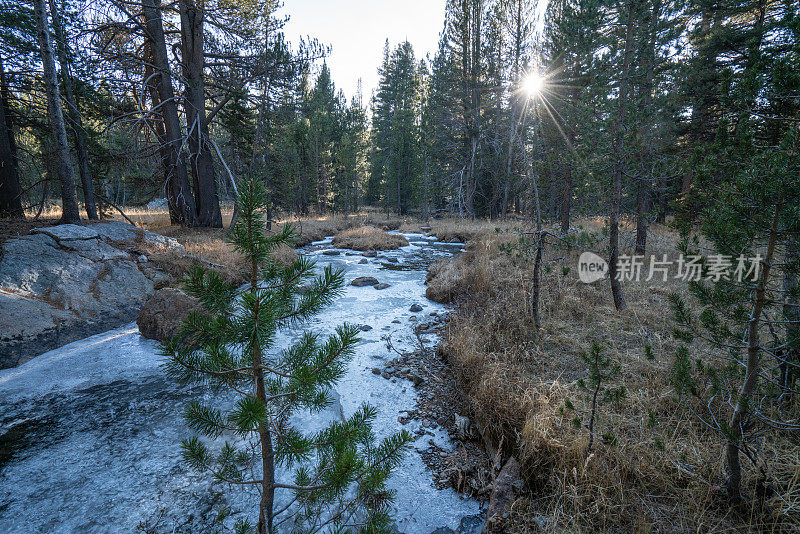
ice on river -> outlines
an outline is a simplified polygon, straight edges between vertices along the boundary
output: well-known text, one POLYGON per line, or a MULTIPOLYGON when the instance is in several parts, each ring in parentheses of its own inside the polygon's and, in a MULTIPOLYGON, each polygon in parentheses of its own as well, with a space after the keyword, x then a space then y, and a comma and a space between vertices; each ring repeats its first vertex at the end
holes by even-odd
MULTIPOLYGON (((179 439, 189 435, 180 413, 188 399, 201 393, 175 384, 164 377, 155 342, 141 338, 133 324, 46 353, 17 368, 0 371, 0 533, 101 532, 135 532, 138 528, 152 532, 196 531, 206 518, 227 507, 250 514, 255 504, 255 492, 232 490, 205 474, 190 470, 180 459, 179 439)), ((386 290, 347 286, 341 298, 304 328, 327 334, 343 322, 374 327, 364 334, 346 375, 337 386, 338 404, 321 419, 351 414, 365 401, 380 411, 374 427, 379 439, 404 427, 396 420, 402 411, 414 408, 415 389, 402 379, 393 384, 370 371, 393 357, 380 337, 391 333, 394 346, 402 350, 414 344, 408 308, 416 302, 425 308, 417 316, 442 311, 440 306, 424 299, 424 264, 453 250, 420 235, 407 235, 412 244, 361 264, 362 255, 326 256, 313 244, 310 251, 321 267, 329 263, 345 269, 347 283, 358 276, 373 276, 391 285, 386 290)), ((418 452, 429 448, 431 440, 443 449, 453 447, 443 429, 434 429, 434 436, 422 434, 390 481, 396 491, 395 516, 399 532, 427 534, 441 527, 457 529, 462 518, 479 514, 478 503, 448 490, 436 490, 418 452)), ((320 418, 308 416, 298 422, 308 432, 320 427, 320 418)), ((410 421, 405 427, 413 433, 419 422, 410 421)), ((329 239, 317 245, 329 248, 329 239)))

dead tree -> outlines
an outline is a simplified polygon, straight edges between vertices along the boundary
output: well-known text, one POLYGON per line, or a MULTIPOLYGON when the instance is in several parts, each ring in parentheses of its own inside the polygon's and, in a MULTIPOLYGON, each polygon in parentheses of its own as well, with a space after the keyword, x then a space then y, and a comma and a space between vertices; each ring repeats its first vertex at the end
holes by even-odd
POLYGON ((34 9, 37 35, 43 67, 48 113, 55 143, 55 148, 59 178, 61 186, 62 208, 62 223, 81 224, 76 191, 74 170, 72 165, 61 103, 60 93, 49 31, 47 8, 44 0, 34 0, 34 9))

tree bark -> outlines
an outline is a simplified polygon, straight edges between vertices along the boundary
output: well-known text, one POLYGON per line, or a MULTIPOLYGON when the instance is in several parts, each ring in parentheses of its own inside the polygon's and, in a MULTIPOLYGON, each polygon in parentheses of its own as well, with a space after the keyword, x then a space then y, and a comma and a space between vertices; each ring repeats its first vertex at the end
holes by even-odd
POLYGON ((13 128, 13 122, 10 110, 7 82, 2 58, 0 56, 0 217, 25 217, 21 201, 21 192, 19 180, 17 154, 13 128))
POLYGON ((571 160, 565 163, 564 176, 564 180, 562 194, 560 211, 561 227, 561 234, 565 236, 569 233, 571 219, 572 187, 573 183, 572 179, 573 167, 571 160))
POLYGON ((185 86, 184 106, 187 120, 188 142, 190 153, 189 159, 193 175, 198 226, 218 228, 223 227, 218 195, 216 172, 209 140, 209 132, 206 115, 203 71, 204 67, 204 0, 181 0, 179 4, 180 10, 182 49, 182 63, 185 86))
POLYGON ((618 311, 624 309, 626 305, 618 275, 617 265, 619 258, 619 215, 622 192, 622 182, 625 156, 624 151, 624 126, 626 118, 626 109, 628 97, 629 72, 631 60, 634 19, 634 11, 637 0, 629 0, 627 6, 627 14, 625 44, 622 61, 623 66, 619 89, 616 117, 612 127, 612 150, 614 161, 612 192, 612 197, 610 209, 610 228, 609 237, 610 247, 609 272, 611 289, 615 307, 618 311))
POLYGON ((736 503, 741 502, 741 468, 739 455, 740 445, 743 438, 743 432, 742 427, 748 412, 750 401, 758 381, 761 349, 759 337, 759 328, 761 324, 761 315, 767 299, 767 291, 772 264, 774 258, 782 208, 782 201, 778 201, 774 211, 762 276, 757 285, 752 313, 748 323, 747 338, 747 356, 744 382, 741 387, 734 412, 730 420, 729 427, 731 433, 728 437, 726 452, 726 458, 728 470, 727 492, 731 501, 736 503))
POLYGON ((38 40, 43 67, 48 112, 55 143, 59 179, 61 186, 62 208, 62 223, 69 224, 81 224, 75 184, 75 177, 69 150, 63 112, 61 105, 58 81, 50 38, 45 0, 34 0, 34 10, 38 40))
POLYGON ((648 201, 650 194, 650 182, 647 176, 638 178, 637 191, 637 214, 636 227, 635 250, 636 255, 644 256, 646 254, 647 236, 647 211, 648 201))
MULTIPOLYGON (((171 147, 167 138, 163 113, 152 113, 149 122, 158 144, 161 161, 161 167, 164 177, 164 195, 167 199, 169 215, 171 224, 176 225, 181 224, 182 217, 175 197, 170 191, 171 183, 170 177, 172 172, 171 163, 171 147)), ((151 40, 147 39, 145 44, 144 51, 146 61, 144 73, 145 84, 150 95, 152 110, 161 109, 161 103, 156 72, 153 67, 154 63, 153 44, 151 40)))
POLYGON ((83 127, 82 120, 74 93, 74 81, 68 57, 68 44, 56 0, 49 0, 49 3, 55 36, 58 45, 56 49, 61 70, 61 76, 64 89, 64 95, 67 105, 67 118, 74 135, 75 147, 84 200, 84 208, 89 220, 98 220, 98 215, 91 172, 89 166, 89 161, 85 131, 83 127))
MULTIPOLYGON (((658 38, 658 24, 661 14, 661 0, 656 0, 649 14, 649 23, 647 27, 647 48, 643 53, 645 65, 645 80, 641 92, 644 99, 644 110, 647 120, 641 122, 642 130, 641 134, 643 149, 643 155, 642 160, 645 165, 653 160, 653 137, 652 133, 656 125, 655 111, 653 107, 653 90, 655 74, 656 50, 656 42, 658 38)), ((650 205, 651 187, 651 173, 643 172, 638 181, 636 191, 636 254, 643 257, 647 251, 647 212, 650 205)))
MULTIPOLYGON (((654 151, 652 134, 656 123, 653 103, 654 75, 656 56, 656 47, 661 8, 661 0, 656 0, 649 14, 649 21, 647 37, 647 48, 644 54, 645 60, 645 81, 642 91, 644 99, 644 109, 647 120, 641 122, 644 130, 641 134, 644 152, 642 161, 646 164, 652 160, 654 151)), ((648 225, 647 213, 651 195, 651 179, 648 173, 644 173, 638 180, 637 195, 637 223, 635 253, 642 256, 646 254, 648 225)))
POLYGON ((799 254, 797 237, 793 235, 787 236, 785 261, 787 265, 784 272, 783 291, 786 299, 783 306, 783 312, 786 322, 786 349, 783 356, 785 361, 780 363, 781 371, 781 384, 783 391, 781 397, 783 408, 789 408, 800 363, 800 306, 793 292, 798 285, 798 275, 793 266, 797 264, 799 254))
POLYGON ((163 120, 166 136, 161 148, 167 152, 165 173, 169 184, 167 188, 170 205, 176 208, 179 225, 196 226, 197 222, 195 200, 190 187, 186 165, 182 150, 183 138, 181 131, 176 102, 167 54, 161 14, 160 0, 142 0, 142 4, 146 27, 151 42, 156 84, 160 100, 160 112, 163 120))

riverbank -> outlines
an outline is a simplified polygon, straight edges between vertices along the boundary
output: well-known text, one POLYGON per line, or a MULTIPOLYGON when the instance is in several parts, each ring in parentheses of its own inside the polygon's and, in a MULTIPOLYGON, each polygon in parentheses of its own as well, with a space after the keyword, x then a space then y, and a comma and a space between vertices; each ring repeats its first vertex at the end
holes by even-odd
MULTIPOLYGON (((673 336, 669 293, 687 294, 686 284, 673 279, 644 281, 624 283, 627 310, 615 311, 607 281, 587 285, 578 280, 578 257, 584 248, 600 249, 607 239, 600 219, 581 221, 572 238, 582 246, 569 247, 556 238, 548 242, 542 272, 539 330, 534 323, 531 299, 534 276, 530 241, 520 246, 520 234, 513 232, 486 233, 467 243, 468 252, 430 268, 427 294, 456 304, 439 349, 451 367, 469 407, 469 414, 490 446, 499 447, 503 458, 514 457, 520 462, 527 489, 516 494, 512 506, 491 525, 494 532, 789 532, 799 528, 797 433, 767 434, 759 442, 759 457, 766 460, 771 488, 758 506, 753 501, 739 512, 729 506, 725 494, 723 441, 691 412, 704 413, 705 403, 701 396, 679 399, 671 384, 678 341, 673 336), (604 382, 594 418, 594 444, 589 450, 592 392, 587 390, 588 368, 581 354, 590 351, 594 342, 620 371, 604 382)), ((653 225, 647 254, 676 256, 678 237, 671 229, 653 225)), ((752 494, 758 489, 758 470, 747 469, 743 485, 752 494)), ((633 229, 623 228, 623 254, 632 254, 633 229)))
POLYGON ((114 328, 131 321, 154 291, 168 282, 162 270, 150 259, 152 255, 167 255, 178 257, 186 254, 185 248, 175 240, 119 222, 104 222, 85 226, 69 225, 42 226, 33 228, 17 227, 20 231, 9 235, 0 245, 0 368, 13 367, 49 350, 82 338, 114 328))
MULTIPOLYGON (((169 532, 196 532, 208 527, 222 510, 235 510, 228 523, 251 512, 257 496, 247 491, 229 493, 208 474, 194 472, 180 460, 180 439, 190 434, 181 416, 181 407, 202 392, 166 381, 156 343, 142 338, 132 325, 55 349, 14 369, 0 371, 0 532, 55 531, 103 532, 112 524, 124 531, 169 532)), ((393 507, 398 532, 426 534, 441 532, 475 533, 481 526, 480 504, 437 482, 437 475, 427 467, 431 460, 452 454, 456 445, 449 439, 450 421, 408 416, 419 411, 419 393, 439 379, 424 369, 409 371, 393 360, 400 354, 413 354, 422 337, 429 348, 435 346, 437 318, 445 316, 445 307, 423 299, 427 263, 459 251, 460 246, 440 243, 421 234, 407 235, 410 244, 402 249, 370 255, 332 248, 329 238, 303 250, 322 267, 344 268, 347 285, 341 297, 303 328, 325 336, 344 321, 362 325, 362 340, 335 392, 336 403, 319 414, 305 416, 297 422, 310 432, 322 422, 350 415, 366 401, 379 410, 374 428, 379 438, 405 428, 415 436, 413 447, 390 481, 390 488, 397 491, 393 507), (371 276, 387 287, 350 284, 353 280, 371 276)), ((300 332, 292 331, 279 335, 276 351, 300 332)))

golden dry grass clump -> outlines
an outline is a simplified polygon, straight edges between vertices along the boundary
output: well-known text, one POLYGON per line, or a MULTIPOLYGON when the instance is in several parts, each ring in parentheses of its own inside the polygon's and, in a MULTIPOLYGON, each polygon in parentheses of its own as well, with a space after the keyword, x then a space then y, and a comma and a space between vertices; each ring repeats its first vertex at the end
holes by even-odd
MULTIPOLYGON (((731 514, 724 499, 724 468, 720 436, 708 430, 687 408, 687 401, 695 411, 706 409, 699 399, 678 400, 669 382, 676 343, 671 337, 671 314, 667 297, 670 291, 686 292, 678 281, 627 283, 623 286, 629 309, 621 313, 615 312, 607 282, 587 286, 578 280, 576 269, 579 250, 548 244, 542 281, 541 329, 535 329, 530 299, 534 267, 500 245, 514 243, 514 233, 483 233, 454 262, 432 266, 429 285, 439 292, 448 291, 459 302, 440 345, 470 403, 474 420, 487 439, 513 453, 524 466, 530 492, 515 503, 503 528, 510 532, 542 531, 540 517, 547 517, 547 532, 749 532, 763 529, 778 533, 800 528, 797 506, 800 499, 800 461, 795 437, 763 437, 761 454, 769 461, 779 488, 760 513, 746 516, 731 514), (603 387, 626 389, 624 399, 599 403, 594 450, 587 456, 590 397, 578 384, 589 373, 579 353, 589 350, 595 341, 621 366, 621 373, 603 387)), ((652 254, 675 253, 676 236, 663 227, 651 229, 652 254)), ((755 485, 751 471, 745 486, 752 492, 755 485)), ((623 235, 623 242, 632 242, 632 235, 623 235)))
POLYGON ((378 228, 371 226, 364 226, 359 228, 353 228, 344 231, 335 236, 333 241, 333 245, 338 248, 343 248, 360 251, 382 251, 395 250, 401 247, 409 244, 407 240, 404 236, 397 234, 391 234, 378 228))
POLYGON ((482 236, 487 236, 494 235, 501 231, 505 231, 520 227, 526 222, 522 220, 492 221, 479 219, 471 220, 456 218, 444 218, 430 221, 430 233, 435 236, 441 241, 453 243, 466 243, 482 236))
MULTIPOLYGON (((173 238, 185 246, 186 253, 167 250, 150 250, 150 257, 169 277, 169 285, 178 285, 185 272, 194 265, 199 264, 218 272, 227 280, 234 283, 245 283, 248 279, 248 270, 245 260, 226 239, 225 229, 209 229, 187 228, 170 224, 169 215, 166 210, 139 210, 125 213, 140 227, 173 238)), ((290 264, 297 258, 296 252, 288 246, 282 246, 274 252, 276 260, 284 264, 290 264)), ((229 227, 233 212, 232 206, 225 205, 222 210, 225 228, 229 227)))
MULTIPOLYGON (((130 209, 125 212, 139 227, 177 239, 188 251, 180 254, 168 251, 152 251, 151 257, 170 277, 170 285, 175 285, 187 268, 196 263, 201 263, 221 273, 228 280, 238 282, 246 281, 243 259, 225 239, 225 231, 221 229, 194 229, 171 225, 167 210, 130 209)), ((296 234, 295 246, 300 247, 338 234, 344 241, 336 245, 357 250, 392 250, 408 244, 404 237, 388 234, 379 228, 392 230, 413 225, 408 219, 387 216, 378 212, 368 211, 348 216, 339 215, 296 217, 275 221, 272 228, 278 232, 285 224, 291 224, 296 234)), ((277 261, 290 264, 296 257, 296 253, 290 247, 281 247, 276 252, 277 261)), ((233 213, 233 205, 225 204, 222 208, 224 228, 229 227, 233 213)))
POLYGON ((328 217, 318 217, 296 218, 280 221, 276 226, 279 228, 287 224, 291 224, 296 234, 295 246, 299 247, 307 245, 314 242, 322 240, 359 224, 358 220, 354 217, 334 216, 328 217))
MULTIPOLYGON (((177 285, 189 268, 198 264, 218 272, 228 281, 237 284, 243 284, 249 279, 247 263, 242 255, 227 241, 223 230, 215 229, 176 229, 165 232, 185 246, 187 252, 179 252, 171 250, 153 249, 149 250, 150 259, 160 267, 169 277, 169 285, 177 285)), ((288 246, 282 245, 274 253, 274 258, 280 263, 286 265, 293 263, 297 257, 295 250, 288 246)))

